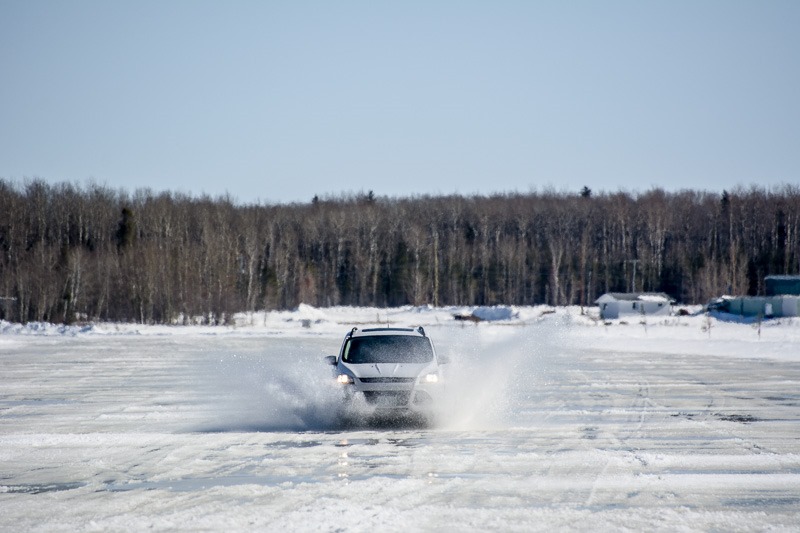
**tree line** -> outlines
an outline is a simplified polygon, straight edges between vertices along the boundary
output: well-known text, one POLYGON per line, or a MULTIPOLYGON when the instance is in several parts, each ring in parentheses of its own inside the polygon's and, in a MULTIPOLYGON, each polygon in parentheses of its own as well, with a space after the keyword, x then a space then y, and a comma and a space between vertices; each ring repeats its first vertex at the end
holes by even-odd
POLYGON ((550 191, 483 196, 421 196, 391 199, 369 193, 315 199, 306 204, 246 205, 225 197, 194 196, 168 192, 116 190, 103 185, 49 184, 39 179, 20 183, 0 179, 0 319, 17 322, 130 321, 145 323, 172 323, 197 319, 210 323, 229 322, 234 312, 293 308, 303 302, 314 306, 487 305, 589 305, 604 292, 664 291, 682 303, 703 303, 722 294, 762 294, 765 275, 800 273, 800 187, 789 185, 771 189, 739 187, 718 193, 699 191, 667 192, 657 188, 641 193, 620 192, 595 194, 587 187, 576 193, 550 191))

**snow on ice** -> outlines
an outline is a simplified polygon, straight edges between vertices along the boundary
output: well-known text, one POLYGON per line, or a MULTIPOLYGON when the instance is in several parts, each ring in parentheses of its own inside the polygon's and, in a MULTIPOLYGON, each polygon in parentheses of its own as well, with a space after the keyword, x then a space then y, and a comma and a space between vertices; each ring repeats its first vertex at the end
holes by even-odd
POLYGON ((132 324, 53 325, 0 323, 0 529, 4 531, 215 530, 405 531, 409 530, 510 531, 594 530, 743 531, 797 531, 800 506, 800 321, 787 319, 752 325, 719 321, 702 315, 603 322, 577 308, 488 308, 478 323, 455 321, 453 315, 471 315, 477 308, 301 308, 294 311, 237 315, 232 326, 147 326, 132 324), (336 416, 337 393, 322 357, 335 352, 349 327, 423 325, 439 350, 452 360, 444 380, 448 395, 434 424, 343 424, 336 416))

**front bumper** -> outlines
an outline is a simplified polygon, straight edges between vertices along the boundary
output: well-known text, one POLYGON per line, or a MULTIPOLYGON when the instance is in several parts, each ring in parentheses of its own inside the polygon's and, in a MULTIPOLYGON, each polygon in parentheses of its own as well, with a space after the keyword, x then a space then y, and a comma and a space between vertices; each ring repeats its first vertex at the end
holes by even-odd
POLYGON ((441 388, 440 384, 432 385, 418 382, 417 378, 356 378, 352 384, 345 385, 345 397, 352 401, 363 401, 366 406, 378 409, 425 411, 432 408, 441 388))

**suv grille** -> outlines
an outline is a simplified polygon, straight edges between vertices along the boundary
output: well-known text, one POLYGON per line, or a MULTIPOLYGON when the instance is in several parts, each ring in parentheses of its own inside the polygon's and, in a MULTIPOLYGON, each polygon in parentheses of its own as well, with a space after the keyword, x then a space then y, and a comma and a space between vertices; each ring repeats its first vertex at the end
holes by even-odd
POLYGON ((409 383, 414 382, 416 378, 398 377, 367 377, 358 379, 363 383, 409 383))
POLYGON ((379 407, 398 407, 407 405, 410 398, 410 392, 404 391, 364 391, 364 397, 369 404, 379 407))

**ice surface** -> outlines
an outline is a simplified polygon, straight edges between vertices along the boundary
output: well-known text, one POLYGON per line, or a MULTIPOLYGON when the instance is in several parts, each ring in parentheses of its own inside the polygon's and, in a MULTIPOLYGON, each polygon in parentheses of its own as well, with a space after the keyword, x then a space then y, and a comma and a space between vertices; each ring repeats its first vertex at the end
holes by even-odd
POLYGON ((576 309, 518 308, 512 321, 473 324, 453 321, 452 315, 470 308, 318 309, 303 307, 293 312, 239 315, 236 327, 182 327, 100 324, 76 327, 0 323, 0 531, 216 530, 377 530, 550 531, 555 530, 796 531, 800 506, 800 324, 790 320, 767 322, 760 327, 719 322, 701 316, 652 319, 645 323, 605 325, 576 309), (337 394, 322 356, 335 353, 348 327, 424 325, 439 351, 453 359, 444 380, 448 395, 433 426, 364 424, 344 427, 336 415, 337 394))

